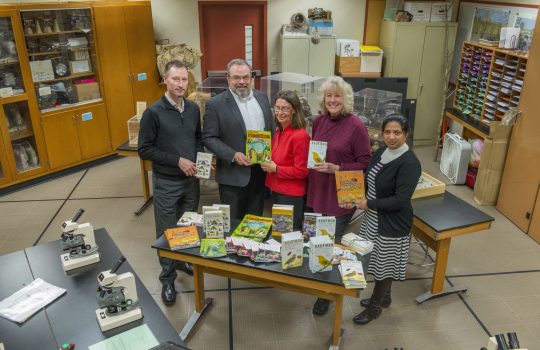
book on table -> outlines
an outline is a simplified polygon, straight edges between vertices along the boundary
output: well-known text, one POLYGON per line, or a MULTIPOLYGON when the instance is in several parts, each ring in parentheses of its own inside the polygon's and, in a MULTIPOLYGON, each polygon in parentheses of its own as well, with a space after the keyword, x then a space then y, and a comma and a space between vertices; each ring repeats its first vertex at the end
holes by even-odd
POLYGON ((223 213, 223 226, 224 232, 230 232, 231 228, 230 221, 230 205, 226 204, 215 204, 212 206, 223 213))
POLYGON ((207 210, 203 215, 204 229, 205 235, 206 233, 206 238, 224 238, 223 212, 220 210, 207 210))
POLYGON ((293 223, 294 205, 288 205, 274 204, 272 207, 272 236, 280 236, 284 233, 293 231, 293 223))
POLYGON ((308 238, 316 235, 316 218, 322 216, 322 214, 320 213, 304 213, 303 232, 304 236, 308 238))
POLYGON ((251 239, 260 242, 264 241, 269 231, 272 224, 272 218, 263 217, 247 214, 243 219, 239 225, 235 228, 231 236, 236 237, 243 237, 251 239))
POLYGON ((263 163, 270 159, 271 159, 271 135, 270 131, 258 130, 247 130, 246 141, 246 156, 252 164, 258 164, 263 163))
POLYGON ((201 240, 200 252, 201 256, 206 257, 223 257, 227 255, 225 244, 225 240, 222 238, 205 238, 201 240))
POLYGON ((334 250, 334 244, 329 236, 316 236, 310 238, 309 243, 309 266, 312 273, 332 271, 332 261, 334 250))
POLYGON ((286 270, 285 269, 302 266, 303 262, 303 235, 300 231, 285 233, 281 236, 281 257, 282 269, 286 270))
POLYGON ((309 146, 309 151, 308 156, 307 167, 311 169, 314 165, 324 163, 326 158, 327 146, 327 142, 323 141, 317 141, 311 140, 309 146))
POLYGON ((361 200, 365 198, 364 174, 362 170, 357 170, 353 171, 336 171, 335 176, 337 195, 338 205, 342 206, 346 204, 359 204, 361 200))
POLYGON ((316 218, 316 236, 325 235, 330 237, 333 242, 335 242, 336 220, 335 216, 321 216, 316 218))
POLYGON ((177 226, 189 226, 193 225, 202 227, 203 225, 203 218, 202 214, 199 214, 195 212, 184 212, 184 213, 177 223, 177 226))
POLYGON ((187 226, 171 228, 165 230, 165 235, 171 249, 174 250, 178 250, 201 246, 200 245, 200 241, 196 225, 195 227, 193 224, 192 226, 187 226))

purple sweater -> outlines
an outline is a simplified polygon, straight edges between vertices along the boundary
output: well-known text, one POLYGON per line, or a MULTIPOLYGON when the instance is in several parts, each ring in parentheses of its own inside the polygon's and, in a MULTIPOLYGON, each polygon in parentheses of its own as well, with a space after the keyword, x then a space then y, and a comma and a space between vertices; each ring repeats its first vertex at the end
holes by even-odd
MULTIPOLYGON (((344 171, 349 170, 365 170, 370 162, 371 156, 371 149, 367 129, 360 119, 353 114, 349 114, 332 119, 327 115, 320 115, 315 119, 312 129, 312 140, 317 141, 327 141, 327 145, 326 162, 335 164, 340 166, 340 170, 344 171)), ((335 178, 335 175, 318 172, 314 170, 310 170, 308 181, 307 200, 307 206, 313 208, 314 211, 325 215, 342 216, 354 212, 355 209, 348 210, 338 207, 335 178)))

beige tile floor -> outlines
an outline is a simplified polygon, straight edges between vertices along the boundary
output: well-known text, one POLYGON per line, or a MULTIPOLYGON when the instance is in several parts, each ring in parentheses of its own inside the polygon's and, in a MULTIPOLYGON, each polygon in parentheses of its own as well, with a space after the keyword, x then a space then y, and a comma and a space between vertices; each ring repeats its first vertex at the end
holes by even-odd
MULTIPOLYGON (((448 350, 479 349, 487 343, 488 334, 517 331, 523 347, 540 350, 540 247, 491 206, 483 206, 482 210, 496 219, 490 230, 453 239, 447 272, 449 281, 455 285, 465 285, 470 289, 464 295, 454 295, 417 305, 414 299, 430 287, 431 268, 409 265, 407 281, 394 284, 392 306, 384 311, 380 318, 365 326, 356 326, 351 318, 361 310, 357 299, 345 298, 343 325, 345 332, 340 349, 380 349, 402 347, 407 350, 439 349, 448 350)), ((176 329, 180 330, 194 309, 192 278, 180 273, 176 283, 179 292, 176 306, 164 307, 160 298, 159 268, 155 251, 149 246, 154 239, 153 206, 137 217, 133 213, 143 201, 138 160, 134 158, 121 158, 91 168, 0 197, 0 255, 59 238, 61 222, 72 217, 79 207, 87 210, 81 220, 90 222, 97 228, 106 228, 176 329)), ((233 280, 230 306, 226 278, 206 276, 205 281, 208 296, 215 298, 215 302, 188 340, 188 345, 194 349, 229 349, 231 339, 234 349, 276 350, 281 349, 327 349, 332 328, 333 306, 328 315, 317 317, 310 314, 314 298, 275 289, 263 288, 245 282, 233 280), (229 309, 232 314, 232 324, 229 324, 229 309)), ((434 150, 429 147, 415 149, 425 171, 448 183, 433 160, 434 150)), ((447 190, 475 206, 470 188, 447 184, 447 190)), ((420 263, 426 258, 420 245, 411 244, 411 261, 420 263)), ((201 205, 217 202, 215 191, 205 191, 201 198, 201 205)), ((370 283, 361 296, 369 296, 374 284, 370 283)), ((352 232, 359 226, 356 222, 349 227, 352 232)))

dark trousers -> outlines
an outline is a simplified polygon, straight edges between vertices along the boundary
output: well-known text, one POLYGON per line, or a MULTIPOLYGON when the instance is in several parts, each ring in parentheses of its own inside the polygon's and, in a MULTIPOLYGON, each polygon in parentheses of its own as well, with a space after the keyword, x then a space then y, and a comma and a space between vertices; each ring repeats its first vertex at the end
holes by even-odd
POLYGON ((263 212, 264 206, 265 182, 265 174, 258 164, 251 166, 251 173, 250 180, 247 186, 242 187, 220 184, 219 189, 220 200, 222 204, 229 204, 231 218, 242 220, 246 214, 261 216, 263 212))
MULTIPOLYGON (((175 227, 179 219, 185 211, 197 211, 200 192, 199 181, 195 177, 191 177, 183 179, 173 179, 160 176, 153 172, 153 198, 156 233, 157 238, 164 234, 164 231, 169 228, 175 227)), ((173 284, 177 276, 175 265, 176 261, 168 258, 159 257, 160 264, 162 268, 159 278, 162 284, 173 284)))
POLYGON ((304 210, 305 196, 290 196, 282 194, 276 192, 272 192, 272 200, 274 204, 281 204, 292 205, 294 206, 293 227, 294 231, 301 231, 302 229, 303 218, 304 210))

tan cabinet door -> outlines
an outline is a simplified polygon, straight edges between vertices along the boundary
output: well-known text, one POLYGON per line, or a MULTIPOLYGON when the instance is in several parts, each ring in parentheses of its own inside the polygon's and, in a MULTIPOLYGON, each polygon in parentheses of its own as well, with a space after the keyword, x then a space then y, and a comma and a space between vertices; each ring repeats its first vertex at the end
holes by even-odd
POLYGON ((79 145, 79 141, 75 116, 73 110, 61 113, 57 113, 42 117, 42 128, 45 140, 50 168, 54 169, 78 162, 82 159, 79 145))
POLYGON ((5 152, 6 148, 3 142, 2 132, 0 132, 0 184, 2 184, 6 183, 10 181, 11 177, 8 170, 9 170, 6 153, 5 152))
POLYGON ((514 127, 505 166, 498 199, 497 208, 523 231, 528 232, 535 204, 538 212, 540 205, 537 198, 538 189, 540 182, 540 139, 538 132, 540 125, 540 101, 538 91, 540 91, 540 23, 538 19, 527 64, 523 87, 518 108, 522 113, 514 127))
POLYGON ((87 159, 99 156, 111 152, 111 148, 109 130, 107 116, 104 103, 75 111, 76 115, 78 134, 82 159, 87 159))

